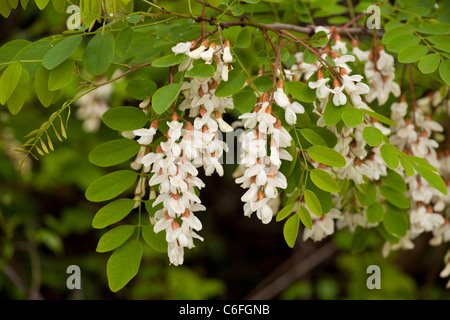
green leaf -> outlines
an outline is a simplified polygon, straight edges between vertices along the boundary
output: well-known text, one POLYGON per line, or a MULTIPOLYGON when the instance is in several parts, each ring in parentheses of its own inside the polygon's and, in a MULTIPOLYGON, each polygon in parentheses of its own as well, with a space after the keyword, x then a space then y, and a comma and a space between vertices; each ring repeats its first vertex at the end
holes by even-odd
POLYGON ((223 81, 220 82, 214 94, 218 97, 225 97, 230 96, 235 93, 242 89, 245 83, 246 79, 245 75, 243 71, 239 69, 234 69, 229 72, 229 73, 227 82, 223 81))
POLYGON ((23 69, 21 74, 20 79, 15 89, 9 98, 7 102, 8 108, 12 115, 17 114, 22 108, 28 95, 29 91, 30 78, 26 69, 23 69))
POLYGON ((446 35, 435 35, 431 36, 427 36, 429 37, 425 38, 434 44, 435 48, 446 52, 450 52, 450 37, 446 35))
POLYGON ((284 219, 290 215, 293 211, 296 205, 295 203, 291 203, 283 208, 279 211, 276 217, 276 221, 278 222, 284 219))
POLYGON ((326 141, 315 131, 309 128, 303 128, 299 130, 299 131, 305 139, 313 145, 321 145, 326 147, 328 146, 326 141))
POLYGON ((419 60, 420 58, 428 53, 428 49, 426 46, 418 44, 414 44, 416 45, 410 45, 405 47, 399 51, 398 58, 399 62, 404 63, 413 63, 419 60))
POLYGON ((331 99, 329 99, 325 107, 323 115, 323 121, 327 126, 331 126, 335 125, 341 120, 342 116, 342 115, 347 108, 346 106, 335 106, 331 99))
POLYGON ((402 35, 408 34, 412 34, 412 32, 407 28, 403 25, 402 24, 393 28, 387 29, 385 30, 387 30, 383 36, 382 39, 382 43, 386 45, 387 44, 393 39, 402 35))
POLYGON ((229 8, 233 15, 235 16, 239 16, 243 14, 245 12, 243 6, 239 4, 235 4, 230 7, 229 8))
POLYGON ((316 33, 311 37, 310 42, 314 47, 321 47, 325 46, 328 42, 328 38, 327 34, 323 31, 320 31, 316 33))
POLYGON ((334 193, 336 192, 340 192, 340 187, 329 173, 321 169, 312 169, 310 172, 310 177, 312 181, 316 186, 325 191, 334 193))
POLYGON ((82 35, 77 35, 75 36, 70 36, 66 38, 58 43, 45 54, 43 58, 42 64, 45 68, 49 70, 53 69, 69 58, 69 57, 76 49, 82 41, 82 35))
POLYGON ((418 30, 421 33, 437 35, 446 35, 450 34, 450 24, 446 23, 428 23, 426 22, 420 26, 418 30))
POLYGON ((309 86, 302 82, 298 81, 293 81, 285 83, 285 88, 288 94, 290 94, 295 98, 302 102, 313 103, 316 99, 316 97, 315 90, 309 88, 309 86))
POLYGON ((35 77, 35 87, 37 96, 42 105, 47 108, 51 105, 58 93, 57 91, 50 91, 48 88, 48 84, 50 75, 50 71, 41 66, 37 71, 35 77))
POLYGON ((283 234, 286 242, 289 247, 293 248, 295 244, 298 234, 299 227, 300 223, 300 219, 298 215, 294 215, 288 219, 284 225, 283 230, 283 234))
POLYGON ((386 164, 391 170, 396 170, 399 165, 399 158, 396 147, 390 144, 383 144, 380 149, 380 152, 382 157, 386 164))
POLYGON ((205 64, 202 63, 195 65, 192 69, 188 70, 185 74, 186 77, 201 78, 209 78, 213 77, 216 71, 214 67, 210 64, 205 64))
POLYGON ((368 242, 368 238, 370 234, 370 230, 365 228, 360 227, 362 226, 357 226, 354 231, 353 234, 351 245, 351 249, 353 253, 363 251, 367 246, 368 242))
MULTIPOLYGON (((52 48, 51 45, 52 45, 51 41, 45 40, 40 40, 30 44, 22 49, 14 56, 13 60, 42 60, 44 55, 52 48)), ((41 65, 41 62, 37 62, 33 63, 28 62, 23 64, 23 68, 27 70, 31 79, 35 76, 36 72, 41 65)))
POLYGON ((55 91, 60 89, 70 84, 75 78, 74 72, 75 68, 74 61, 70 60, 66 60, 66 61, 62 63, 58 66, 52 70, 51 70, 48 82, 48 89, 51 91, 55 91))
POLYGON ((421 58, 418 65, 419 68, 422 73, 427 74, 432 73, 436 71, 438 67, 440 62, 440 58, 438 54, 428 54, 428 55, 421 57, 421 58))
POLYGON ((368 222, 373 223, 378 223, 382 221, 384 216, 384 212, 382 204, 378 202, 375 202, 367 208, 367 212, 366 213, 368 222))
POLYGON ((310 177, 308 177, 306 185, 306 189, 307 189, 313 192, 316 196, 320 203, 321 209, 322 207, 322 212, 323 214, 327 213, 332 209, 333 205, 333 198, 331 193, 323 190, 317 187, 312 181, 310 177))
POLYGON ((96 248, 96 251, 101 253, 110 251, 115 249, 122 245, 126 240, 128 240, 135 230, 135 226, 129 225, 121 225, 107 232, 100 238, 96 248))
POLYGON ((401 192, 406 192, 407 190, 407 185, 404 179, 400 174, 395 171, 391 170, 387 170, 387 174, 385 176, 381 176, 381 180, 386 184, 392 189, 401 192))
POLYGON ((408 159, 411 163, 412 164, 416 164, 418 165, 426 168, 437 173, 440 171, 433 166, 426 160, 423 158, 422 158, 415 156, 409 155, 411 156, 407 156, 407 161, 408 159))
POLYGON ((410 45, 416 45, 420 43, 420 39, 416 36, 412 34, 407 33, 396 37, 392 39, 387 43, 386 48, 390 51, 397 53, 403 48, 410 45))
POLYGON ((362 123, 363 119, 363 114, 364 114, 362 110, 355 108, 349 108, 343 112, 341 117, 347 127, 356 127, 360 125, 362 123))
POLYGON ((446 60, 441 62, 439 68, 439 72, 440 76, 444 82, 448 85, 450 85, 450 60, 446 60))
POLYGON ((7 1, 0 1, 0 13, 4 18, 8 18, 11 12, 11 7, 7 1))
POLYGON ((309 126, 308 129, 310 129, 314 131, 318 134, 320 135, 330 148, 334 148, 337 143, 337 138, 335 134, 325 127, 322 127, 314 125, 313 126, 309 126))
POLYGON ((21 5, 24 10, 25 10, 29 2, 29 0, 20 0, 21 5))
POLYGON ((41 10, 42 10, 46 7, 49 2, 49 0, 35 0, 37 7, 41 10))
POLYGON ((118 199, 109 203, 97 211, 93 219, 92 224, 93 228, 100 229, 104 228, 117 222, 121 220, 127 216, 133 209, 136 201, 132 199, 122 198, 123 199, 118 199))
POLYGON ((142 235, 145 242, 153 249, 158 252, 163 253, 164 253, 168 251, 168 245, 165 236, 165 232, 160 232, 156 234, 153 229, 153 225, 146 225, 142 227, 142 235))
POLYGON ((306 228, 311 230, 312 226, 312 219, 309 211, 304 206, 300 206, 298 213, 300 219, 303 224, 306 228))
POLYGON ((377 195, 377 191, 375 185, 371 184, 365 184, 365 185, 360 185, 360 188, 363 186, 365 187, 364 190, 359 190, 361 199, 364 205, 369 206, 376 202, 377 195))
POLYGON ((258 76, 260 77, 256 77, 253 81, 254 86, 255 86, 257 91, 264 92, 268 90, 273 87, 273 83, 272 79, 267 76, 258 76))
POLYGON ((19 3, 19 0, 8 0, 6 1, 10 3, 8 4, 13 8, 11 9, 16 9, 19 3))
POLYGON ((154 94, 152 100, 152 105, 153 109, 156 113, 161 114, 165 112, 171 105, 175 101, 179 94, 181 87, 181 83, 173 83, 158 89, 154 94))
POLYGON ((305 49, 303 57, 303 60, 305 63, 312 64, 316 62, 316 55, 309 50, 307 49, 305 49))
POLYGON ((252 38, 252 34, 248 27, 245 27, 241 29, 237 38, 236 47, 241 49, 248 48, 251 44, 252 38))
POLYGON ((0 104, 5 105, 8 100, 19 83, 22 73, 22 66, 20 62, 16 62, 9 64, 3 73, 0 79, 0 104))
POLYGON ((135 140, 125 139, 118 139, 103 143, 92 150, 89 155, 89 161, 95 165, 102 167, 106 167, 116 165, 121 163, 129 159, 137 154, 140 149, 140 145, 135 140))
POLYGON ((114 37, 111 32, 107 32, 103 34, 101 33, 96 34, 89 42, 87 46, 86 50, 83 56, 83 64, 87 72, 93 75, 101 75, 106 72, 110 65, 113 59, 115 50, 115 41, 114 37))
POLYGON ((137 174, 136 172, 129 170, 121 170, 119 171, 111 172, 97 179, 90 184, 87 189, 85 193, 86 198, 90 201, 95 202, 100 202, 104 201, 109 200, 117 196, 126 190, 130 187, 136 182, 137 174))
POLYGON ((102 119, 105 124, 112 129, 120 131, 128 131, 143 128, 148 121, 147 115, 140 108, 134 107, 116 107, 108 110, 103 114, 102 119))
POLYGON ((253 110, 257 102, 257 98, 254 93, 253 90, 243 90, 233 95, 233 103, 235 108, 242 114, 249 112, 253 110))
POLYGON ((399 211, 392 207, 388 206, 385 214, 383 220, 383 225, 385 229, 388 233, 397 237, 402 237, 406 235, 408 229, 408 225, 409 225, 407 216, 403 212, 399 211))
POLYGON ((414 169, 412 165, 406 158, 400 157, 400 163, 402 166, 404 170, 406 175, 409 176, 413 176, 415 173, 414 169))
POLYGON ((108 260, 107 265, 107 274, 109 287, 111 291, 116 292, 124 287, 138 272, 142 257, 143 249, 141 242, 138 240, 130 240, 122 246, 115 250, 114 252, 108 260))
MULTIPOLYGON (((19 40, 14 40, 6 43, 2 46, 0 48, 0 63, 11 62, 16 55, 22 50, 31 44, 31 42, 27 40, 21 39, 17 39, 19 40)), ((2 68, 0 65, 0 69, 2 68)))
POLYGON ((403 209, 408 209, 410 206, 410 202, 408 198, 402 193, 396 191, 388 187, 384 186, 380 186, 379 189, 381 194, 388 202, 397 207, 403 209))
POLYGON ((287 206, 294 203, 302 191, 300 188, 298 188, 290 195, 285 204, 285 206, 287 206))
POLYGON ((372 147, 381 145, 383 141, 383 136, 382 131, 377 128, 368 126, 363 129, 363 131, 362 136, 369 146, 373 146, 372 147))
POLYGON ((390 119, 382 115, 372 111, 366 109, 362 109, 364 113, 381 122, 384 124, 391 126, 397 127, 397 124, 390 119))
POLYGON ((308 154, 313 160, 323 164, 328 165, 334 167, 343 167, 346 165, 346 161, 344 157, 339 153, 334 150, 324 146, 316 145, 307 149, 308 154))
POLYGON ((157 59, 152 62, 152 66, 154 67, 163 68, 172 66, 180 64, 188 59, 189 57, 188 55, 182 54, 175 55, 174 53, 173 53, 157 59))
POLYGON ((61 13, 65 12, 65 10, 66 0, 52 0, 53 7, 54 7, 56 12, 61 13))
POLYGON ((305 190, 304 197, 305 203, 308 208, 311 212, 317 216, 321 217, 323 213, 321 205, 316 195, 313 191, 309 190, 305 190))
POLYGON ((140 100, 144 100, 148 98, 149 97, 153 96, 157 89, 157 86, 155 82, 151 80, 145 79, 134 79, 136 80, 131 80, 128 84, 126 88, 127 93, 132 97, 135 99, 140 100))
POLYGON ((421 166, 415 165, 413 165, 414 168, 430 185, 431 186, 445 195, 447 195, 447 188, 445 183, 441 176, 440 176, 431 170, 427 168, 421 166))
POLYGON ((133 38, 133 29, 129 27, 126 27, 119 32, 115 40, 115 54, 119 57, 121 58, 125 56, 128 51, 128 50, 131 45, 133 38))

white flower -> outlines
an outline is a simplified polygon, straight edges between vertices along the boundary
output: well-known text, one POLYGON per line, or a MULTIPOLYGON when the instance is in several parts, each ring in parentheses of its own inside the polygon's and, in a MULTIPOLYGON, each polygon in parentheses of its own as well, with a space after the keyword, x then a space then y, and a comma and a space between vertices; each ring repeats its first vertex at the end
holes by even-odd
POLYGON ((219 126, 219 129, 223 132, 232 132, 233 130, 233 129, 229 124, 225 122, 221 116, 217 118, 216 119, 216 120, 219 126))
POLYGON ((413 231, 419 233, 424 232, 428 232, 432 231, 444 223, 444 218, 439 214, 432 212, 432 209, 427 212, 427 208, 423 205, 416 209, 411 211, 410 218, 411 226, 413 231))
POLYGON ((208 42, 208 40, 205 40, 198 48, 188 53, 189 57, 192 59, 196 60, 201 58, 201 53, 202 53, 206 50, 208 42))
POLYGON ((289 105, 290 105, 290 101, 286 94, 285 95, 283 88, 279 86, 274 94, 274 97, 275 101, 280 107, 285 108, 289 105))
POLYGON ((215 45, 213 42, 209 48, 209 49, 200 53, 200 58, 206 62, 208 64, 209 64, 213 61, 212 60, 215 50, 215 45))
POLYGON ((344 87, 345 86, 335 86, 334 89, 330 89, 330 90, 334 95, 332 100, 334 105, 336 106, 345 105, 347 102, 347 97, 343 91, 344 87))
POLYGON ((380 51, 379 52, 379 58, 376 64, 378 70, 380 70, 383 74, 387 74, 390 70, 391 71, 394 65, 394 57, 388 54, 383 50, 382 50, 380 51))
POLYGON ((341 215, 339 210, 333 208, 330 212, 326 214, 321 217, 317 217, 316 215, 310 213, 313 223, 311 229, 305 228, 303 232, 303 242, 310 238, 315 242, 323 240, 324 238, 333 234, 335 229, 334 230, 334 225, 335 219, 342 219, 341 215))
POLYGON ((186 42, 184 43, 178 43, 176 46, 172 47, 172 50, 175 55, 182 54, 188 54, 190 51, 191 46, 191 42, 186 42))
POLYGON ((292 102, 294 103, 288 105, 285 109, 285 118, 287 123, 291 125, 295 124, 297 120, 296 113, 301 114, 303 114, 305 111, 304 107, 299 103, 297 102, 292 102))
POLYGON ((141 145, 148 145, 152 143, 154 135, 156 132, 157 131, 156 128, 152 127, 148 129, 144 128, 136 130, 133 131, 133 132, 136 136, 140 136, 141 138, 136 141, 141 145))
POLYGON ((326 85, 327 83, 330 79, 328 78, 321 78, 314 82, 308 82, 308 86, 312 89, 316 89, 316 95, 319 100, 327 99, 329 95, 330 91, 331 92, 328 86, 326 85))
POLYGON ((339 52, 343 54, 346 54, 347 52, 347 47, 345 42, 341 41, 340 37, 338 35, 335 42, 335 44, 330 48, 334 51, 339 52))
POLYGON ((232 61, 232 56, 230 50, 230 45, 228 40, 226 40, 224 46, 222 59, 224 63, 231 63, 232 61))
POLYGON ((391 242, 386 241, 382 249, 382 256, 386 258, 389 254, 391 250, 399 250, 397 249, 409 250, 414 248, 414 244, 408 236, 407 236, 400 238, 399 242, 395 244, 389 243, 391 242))

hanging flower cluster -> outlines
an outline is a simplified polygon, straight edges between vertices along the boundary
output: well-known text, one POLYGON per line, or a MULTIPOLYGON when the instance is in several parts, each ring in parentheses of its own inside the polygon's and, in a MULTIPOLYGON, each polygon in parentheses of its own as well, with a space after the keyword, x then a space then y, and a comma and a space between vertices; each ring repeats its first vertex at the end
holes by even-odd
MULTIPOLYGON (((178 108, 181 112, 189 110, 189 117, 193 118, 193 124, 183 119, 185 123, 184 129, 176 112, 172 112, 171 121, 167 122, 168 129, 165 134, 167 140, 160 143, 156 148, 155 152, 148 152, 148 148, 159 128, 159 121, 155 120, 150 127, 134 130, 133 134, 138 137, 137 141, 142 147, 132 166, 137 171, 144 165, 144 171, 154 173, 148 182, 149 186, 157 190, 159 195, 150 195, 154 199, 153 206, 163 203, 163 208, 159 210, 150 218, 154 226, 154 233, 165 231, 168 248, 169 261, 176 266, 184 262, 184 248, 194 248, 193 238, 204 240, 196 232, 202 229, 201 221, 195 216, 194 212, 206 210, 195 191, 205 186, 201 179, 197 177, 199 167, 203 167, 207 176, 216 172, 222 177, 224 168, 220 162, 223 152, 228 150, 226 143, 220 139, 218 130, 229 132, 234 129, 223 120, 222 116, 226 109, 233 109, 233 100, 229 97, 218 97, 214 95, 215 90, 221 81, 227 81, 228 72, 232 58, 228 41, 221 50, 215 43, 209 44, 206 39, 199 47, 191 51, 194 44, 190 42, 177 44, 172 50, 176 55, 184 54, 190 57, 178 67, 181 71, 192 70, 194 60, 203 60, 205 64, 217 63, 217 68, 215 73, 212 77, 202 78, 193 77, 183 83, 181 89, 185 98, 178 108)), ((136 189, 136 194, 142 200, 145 181, 143 176, 136 189)), ((148 101, 140 105, 145 111, 148 105, 148 101)))
POLYGON ((236 179, 236 183, 241 184, 242 188, 248 189, 241 199, 244 203, 244 215, 250 217, 254 211, 258 218, 265 224, 269 223, 272 219, 274 213, 269 202, 279 197, 278 189, 284 189, 288 186, 286 178, 279 170, 281 163, 281 159, 292 161, 292 157, 284 148, 290 146, 292 138, 286 130, 281 125, 281 121, 272 114, 272 107, 268 100, 268 95, 265 95, 262 100, 257 104, 252 112, 241 115, 245 128, 250 129, 243 135, 241 159, 240 163, 245 169, 242 176, 236 179))

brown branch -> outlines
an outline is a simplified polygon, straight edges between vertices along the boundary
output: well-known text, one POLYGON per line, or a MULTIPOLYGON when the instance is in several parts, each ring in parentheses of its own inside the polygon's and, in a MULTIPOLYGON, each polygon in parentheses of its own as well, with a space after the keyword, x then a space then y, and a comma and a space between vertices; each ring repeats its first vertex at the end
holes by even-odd
MULTIPOLYGON (((328 259, 334 255, 338 250, 335 246, 332 241, 331 241, 318 248, 310 248, 306 254, 300 254, 294 255, 283 264, 275 270, 267 278, 262 281, 260 286, 256 288, 245 297, 245 299, 252 300, 265 300, 274 298, 289 286, 328 259)), ((304 246, 308 246, 305 242, 304 246)))

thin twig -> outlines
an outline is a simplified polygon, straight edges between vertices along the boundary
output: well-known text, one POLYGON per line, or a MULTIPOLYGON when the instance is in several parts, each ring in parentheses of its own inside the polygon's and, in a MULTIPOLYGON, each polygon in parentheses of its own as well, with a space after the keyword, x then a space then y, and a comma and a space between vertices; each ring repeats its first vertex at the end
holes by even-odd
POLYGON ((264 279, 262 283, 267 283, 261 288, 256 288, 245 297, 245 299, 252 300, 265 300, 274 298, 295 281, 299 279, 318 266, 336 253, 338 249, 335 246, 332 241, 330 241, 314 251, 306 257, 302 255, 299 257, 295 255, 290 258, 265 279, 264 279))

